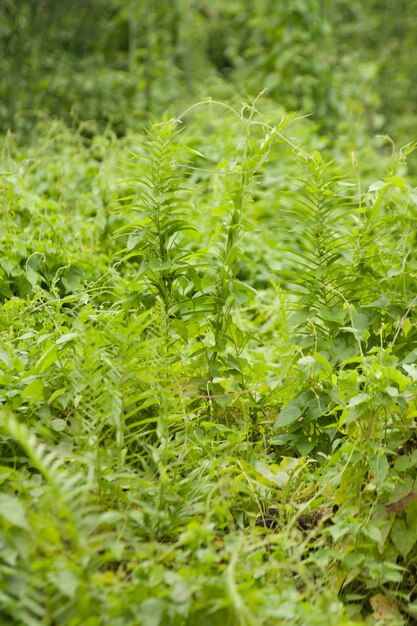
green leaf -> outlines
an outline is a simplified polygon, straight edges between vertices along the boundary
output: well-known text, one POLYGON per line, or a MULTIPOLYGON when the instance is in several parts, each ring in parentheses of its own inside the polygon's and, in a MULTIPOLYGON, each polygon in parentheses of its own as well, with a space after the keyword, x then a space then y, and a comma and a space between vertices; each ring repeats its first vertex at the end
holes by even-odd
POLYGON ((67 569, 56 572, 51 572, 48 576, 49 580, 60 590, 63 595, 70 598, 74 598, 76 593, 79 581, 74 573, 67 569))
POLYGON ((7 494, 0 494, 0 515, 12 525, 27 530, 28 526, 25 510, 21 502, 14 496, 7 494))
POLYGON ((372 472, 376 480, 378 488, 381 488, 384 484, 384 483, 389 471, 389 464, 385 454, 376 452, 378 453, 371 454, 369 458, 369 465, 372 472))
POLYGON ((368 526, 363 529, 364 534, 376 543, 381 544, 383 540, 383 537, 381 531, 379 527, 373 524, 369 524, 368 526))
POLYGON ((392 381, 398 384, 400 391, 406 388, 410 383, 409 379, 397 369, 389 366, 384 368, 384 375, 392 381))
POLYGON ((272 445, 281 446, 288 444, 293 438, 293 435, 289 434, 280 434, 274 436, 269 439, 269 443, 272 445))
POLYGON ((58 389, 54 392, 51 395, 48 400, 48 404, 50 404, 56 399, 63 395, 67 390, 66 387, 64 387, 59 389, 58 389))
POLYGON ((22 390, 22 396, 31 400, 44 400, 43 388, 43 384, 40 379, 36 379, 28 385, 22 390))
POLYGON ((66 274, 61 277, 61 281, 65 289, 67 294, 74 292, 78 288, 83 277, 83 272, 81 268, 75 267, 71 267, 66 273, 66 274))
POLYGON ((368 192, 371 192, 378 191, 386 187, 387 186, 386 182, 380 180, 371 184, 368 189, 368 192))
POLYGON ((187 324, 185 324, 182 320, 178 319, 173 319, 171 323, 174 329, 183 340, 187 342, 188 340, 188 329, 187 324))
POLYGON ((396 186, 400 188, 406 188, 407 186, 406 182, 404 178, 397 175, 385 179, 385 182, 396 186))
POLYGON ((295 399, 284 407, 279 414, 274 425, 274 428, 281 428, 293 423, 302 415, 303 411, 297 403, 295 399))
POLYGON ((129 234, 128 239, 127 246, 127 250, 130 251, 134 249, 139 242, 143 242, 144 238, 144 233, 139 231, 140 232, 136 231, 129 234))
POLYGON ((370 395, 366 393, 359 393, 351 398, 349 401, 348 406, 350 408, 354 407, 368 401, 370 399, 370 395))
POLYGON ((71 332, 63 335, 56 340, 56 345, 60 345, 64 343, 66 343, 78 337, 78 333, 71 332))
POLYGON ((56 362, 57 358, 57 352, 55 344, 48 347, 38 360, 36 364, 35 369, 38 373, 42 373, 46 371, 52 364, 56 362))
POLYGON ((327 359, 320 353, 315 352, 313 356, 315 360, 319 362, 321 366, 325 369, 328 374, 331 375, 333 371, 333 369, 331 365, 327 359))
POLYGON ((155 258, 148 261, 147 265, 151 270, 156 271, 166 271, 172 268, 173 264, 172 261, 164 261, 160 259, 155 258))
POLYGON ((405 362, 402 366, 403 368, 412 379, 414 381, 416 381, 417 379, 417 366, 413 364, 405 364, 405 362))
POLYGON ((163 599, 159 598, 149 598, 140 604, 139 612, 142 626, 160 626, 164 611, 164 603, 163 599))
POLYGON ((343 308, 339 306, 340 307, 335 307, 331 309, 322 309, 320 312, 320 317, 324 320, 329 322, 333 322, 337 324, 343 324, 346 318, 347 312, 343 308))
POLYGON ((39 278, 39 274, 35 271, 29 266, 28 266, 26 270, 26 275, 28 280, 32 286, 33 288, 37 283, 39 278))
POLYGON ((298 364, 300 368, 305 369, 312 368, 316 363, 316 359, 312 356, 307 356, 300 358, 297 362, 297 366, 298 364))
POLYGON ((0 345, 0 360, 9 370, 11 367, 11 360, 9 352, 2 347, 0 345))
POLYGON ((60 432, 64 431, 67 425, 66 421, 62 419, 58 418, 56 418, 50 422, 50 427, 57 432, 60 432))
POLYGON ((404 520, 402 519, 397 519, 394 523, 391 533, 391 537, 394 544, 401 556, 405 559, 410 552, 413 548, 417 540, 417 536, 416 532, 410 532, 404 520))

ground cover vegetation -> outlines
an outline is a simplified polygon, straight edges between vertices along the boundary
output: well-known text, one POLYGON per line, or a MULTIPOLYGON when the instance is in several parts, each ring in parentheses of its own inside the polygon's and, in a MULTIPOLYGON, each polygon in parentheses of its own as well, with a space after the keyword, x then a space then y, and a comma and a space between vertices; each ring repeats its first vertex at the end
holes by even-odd
POLYGON ((412 1, 333 2, 211 1, 6 2, 0 8, 0 53, 5 70, 0 78, 0 181, 1 212, 0 250, 0 623, 15 626, 230 626, 412 624, 417 621, 417 402, 416 259, 417 205, 412 124, 416 114, 412 70, 417 18, 412 1))

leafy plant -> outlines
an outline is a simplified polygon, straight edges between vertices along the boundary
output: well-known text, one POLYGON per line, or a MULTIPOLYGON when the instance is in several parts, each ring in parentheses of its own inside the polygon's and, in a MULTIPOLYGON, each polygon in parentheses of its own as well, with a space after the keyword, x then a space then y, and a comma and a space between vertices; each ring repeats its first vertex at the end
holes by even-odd
POLYGON ((414 261, 415 204, 413 187, 405 167, 409 147, 385 156, 386 173, 375 150, 362 172, 360 158, 351 165, 329 150, 310 122, 275 113, 274 103, 257 100, 240 106, 205 100, 190 106, 178 120, 152 125, 150 131, 121 138, 110 132, 92 138, 85 130, 70 131, 60 123, 39 124, 26 147, 10 136, 0 162, 3 211, 0 322, 0 621, 15 626, 127 626, 138 623, 150 626, 298 624, 304 626, 378 624, 382 620, 404 625, 415 616, 416 368, 414 261))
POLYGON ((180 163, 180 146, 174 142, 178 134, 174 122, 167 122, 160 128, 151 130, 146 146, 147 155, 134 157, 139 161, 139 167, 135 174, 140 186, 133 196, 123 199, 129 201, 128 207, 135 213, 135 223, 129 223, 118 231, 118 235, 129 233, 127 244, 127 258, 139 257, 140 265, 138 275, 139 279, 143 278, 147 287, 161 299, 167 316, 174 312, 179 298, 178 292, 182 278, 190 271, 189 257, 181 237, 185 231, 194 230, 187 213, 189 206, 184 198, 185 182, 177 168, 180 163))

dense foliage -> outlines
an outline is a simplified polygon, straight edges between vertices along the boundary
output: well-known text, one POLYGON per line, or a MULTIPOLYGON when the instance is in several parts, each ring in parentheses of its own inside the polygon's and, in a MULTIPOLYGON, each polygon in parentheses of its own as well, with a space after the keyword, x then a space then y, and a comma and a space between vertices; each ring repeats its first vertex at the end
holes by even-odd
POLYGON ((412 624, 417 618, 417 386, 416 275, 417 194, 414 187, 411 123, 415 118, 410 53, 415 50, 413 3, 358 2, 305 0, 290 2, 206 1, 5 1, 0 8, 0 50, 7 71, 0 76, 0 118, 4 131, 0 154, 1 232, 0 285, 0 623, 15 626, 230 626, 412 624), (390 137, 370 134, 390 130, 410 142, 400 149, 390 137), (397 86, 388 95, 384 80, 397 86))

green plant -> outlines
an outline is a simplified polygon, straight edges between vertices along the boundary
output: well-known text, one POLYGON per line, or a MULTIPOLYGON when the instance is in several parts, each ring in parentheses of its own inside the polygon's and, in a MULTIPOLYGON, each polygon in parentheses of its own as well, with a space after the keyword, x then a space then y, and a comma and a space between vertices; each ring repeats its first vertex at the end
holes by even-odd
POLYGON ((135 161, 139 161, 139 167, 135 169, 134 185, 139 181, 139 188, 133 195, 123 199, 123 210, 129 209, 135 216, 133 224, 129 223, 119 229, 116 236, 129 232, 126 259, 137 257, 139 264, 138 279, 144 281, 152 295, 158 295, 164 307, 166 315, 174 314, 178 304, 181 281, 190 271, 189 255, 181 238, 184 232, 194 230, 187 212, 190 207, 184 197, 186 190, 186 182, 178 169, 181 163, 180 146, 174 142, 179 132, 175 130, 175 123, 171 121, 151 130, 146 145, 147 155, 135 155, 135 161))
POLYGON ((0 621, 15 626, 132 626, 251 625, 352 626, 410 622, 415 616, 416 354, 414 273, 415 193, 405 166, 410 146, 379 158, 387 139, 368 143, 366 167, 348 165, 336 148, 333 154, 310 122, 278 114, 272 101, 252 101, 241 106, 205 100, 189 107, 179 120, 152 125, 150 131, 121 138, 110 131, 93 137, 87 126, 72 132, 61 123, 39 123, 26 145, 9 135, 0 156, 0 189, 2 205, 0 335, 0 621))

